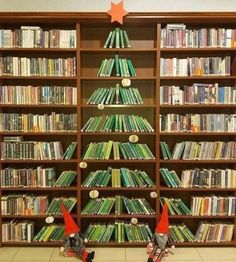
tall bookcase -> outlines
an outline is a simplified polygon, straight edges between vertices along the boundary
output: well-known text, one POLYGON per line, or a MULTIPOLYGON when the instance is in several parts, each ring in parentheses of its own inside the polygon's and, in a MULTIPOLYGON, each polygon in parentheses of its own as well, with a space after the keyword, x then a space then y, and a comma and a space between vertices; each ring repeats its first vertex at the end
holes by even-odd
MULTIPOLYGON (((199 167, 204 168, 229 168, 236 169, 235 160, 162 160, 159 141, 166 141, 172 150, 176 142, 188 140, 201 141, 236 141, 234 133, 217 133, 160 132, 159 114, 177 113, 181 114, 192 113, 215 113, 236 114, 236 104, 220 105, 215 104, 209 105, 160 105, 160 86, 185 85, 191 85, 195 83, 212 83, 217 82, 223 85, 234 86, 236 77, 235 65, 236 61, 234 48, 160 48, 161 29, 169 23, 184 23, 191 28, 214 27, 236 28, 236 13, 131 13, 125 18, 123 27, 127 30, 132 47, 123 49, 113 48, 102 48, 108 34, 114 27, 110 22, 110 18, 104 13, 0 13, 0 19, 1 29, 14 29, 24 25, 40 26, 44 29, 76 29, 77 41, 77 48, 0 48, 0 56, 37 57, 55 58, 62 57, 76 57, 76 77, 52 77, 34 76, 27 77, 15 76, 0 76, 0 85, 30 85, 35 86, 48 85, 77 86, 77 105, 60 105, 54 104, 24 105, 0 104, 0 113, 19 113, 48 114, 52 112, 65 113, 77 113, 78 127, 77 132, 54 132, 50 133, 24 132, 0 132, 0 143, 4 136, 23 136, 25 140, 50 141, 61 141, 64 150, 72 141, 77 141, 77 151, 72 160, 0 160, 0 170, 8 167, 21 168, 42 165, 48 167, 55 167, 58 174, 68 169, 77 171, 77 179, 73 186, 65 188, 0 188, 0 197, 7 194, 28 192, 36 194, 48 194, 50 199, 56 196, 77 196, 77 204, 72 213, 83 232, 91 222, 113 222, 117 219, 129 221, 134 217, 140 222, 147 222, 153 231, 159 218, 161 210, 160 197, 181 197, 190 207, 191 195, 208 195, 212 194, 236 196, 236 188, 227 189, 213 188, 171 188, 164 186, 159 169, 164 167, 174 169, 179 175, 183 169, 199 167), (156 131, 152 133, 135 133, 138 137, 140 143, 146 143, 154 154, 156 160, 82 160, 82 155, 87 144, 91 142, 107 141, 111 140, 115 141, 128 142, 129 136, 133 134, 116 132, 108 133, 87 133, 81 132, 81 128, 92 115, 124 113, 140 115, 146 117, 156 131), (132 60, 138 76, 130 78, 133 86, 138 88, 144 99, 144 105, 106 105, 104 109, 100 111, 96 105, 87 105, 86 101, 97 87, 109 87, 121 82, 122 77, 96 77, 101 61, 105 58, 113 56, 118 53, 120 57, 128 57, 132 60), (225 76, 186 77, 176 76, 160 76, 161 58, 179 57, 177 58, 208 56, 226 56, 231 56, 231 76, 225 76), (126 214, 119 216, 113 214, 104 216, 99 215, 82 215, 81 211, 89 199, 90 190, 98 190, 101 197, 113 196, 120 194, 130 197, 145 197, 155 211, 157 215, 130 215, 126 214), (132 169, 141 169, 147 172, 155 183, 155 188, 128 188, 124 187, 116 188, 85 188, 80 185, 92 170, 105 169, 110 166, 114 168, 126 167, 132 169), (80 162, 87 162, 87 168, 80 168, 80 162), (149 197, 152 190, 158 194, 156 198, 149 197)), ((236 225, 236 216, 189 216, 179 215, 169 217, 170 223, 185 223, 195 233, 200 220, 216 221, 229 221, 236 225)), ((0 213, 0 236, 2 232, 2 223, 15 218, 34 220, 36 232, 45 224, 46 215, 30 216, 5 216, 0 213)), ((236 246, 236 227, 232 242, 210 243, 188 243, 178 244, 184 246, 209 245, 236 246)), ((34 242, 30 243, 20 242, 3 242, 0 237, 0 246, 25 245, 58 245, 54 242, 34 242)), ((143 245, 146 243, 130 243, 126 242, 122 245, 143 245)), ((56 222, 62 222, 62 217, 54 216, 56 222)), ((105 245, 120 245, 113 242, 105 245)))

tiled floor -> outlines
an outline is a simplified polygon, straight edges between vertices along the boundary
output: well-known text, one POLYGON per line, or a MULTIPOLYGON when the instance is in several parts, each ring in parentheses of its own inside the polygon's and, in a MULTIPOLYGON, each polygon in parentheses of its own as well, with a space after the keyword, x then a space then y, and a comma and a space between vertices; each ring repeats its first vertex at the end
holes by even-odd
MULTIPOLYGON (((174 255, 170 255, 164 258, 163 261, 170 262, 236 262, 236 248, 176 248, 174 251, 174 255)), ((76 258, 67 258, 60 255, 59 248, 42 248, 38 247, 36 248, 31 247, 27 248, 0 248, 0 262, 7 262, 11 261, 20 262, 44 262, 53 261, 51 262, 81 261, 76 258)), ((95 253, 95 257, 94 262, 104 262, 108 261, 121 262, 147 262, 147 256, 145 253, 145 248, 94 248, 95 253)))

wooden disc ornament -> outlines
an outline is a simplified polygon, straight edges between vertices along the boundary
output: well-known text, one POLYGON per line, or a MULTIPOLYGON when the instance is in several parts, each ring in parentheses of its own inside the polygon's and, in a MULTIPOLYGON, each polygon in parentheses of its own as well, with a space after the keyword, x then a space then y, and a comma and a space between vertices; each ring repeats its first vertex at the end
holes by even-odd
POLYGON ((131 221, 132 224, 135 225, 138 223, 138 219, 136 218, 132 218, 131 221))
POLYGON ((79 165, 79 167, 83 169, 87 168, 87 163, 85 162, 80 162, 79 165))
POLYGON ((89 193, 90 198, 95 199, 99 196, 99 192, 96 190, 91 190, 89 193))
POLYGON ((157 193, 154 191, 153 190, 150 194, 150 197, 153 198, 157 198, 157 193))
POLYGON ((127 78, 124 78, 124 80, 123 78, 121 82, 123 87, 129 87, 131 84, 131 80, 127 78))
POLYGON ((53 216, 49 216, 45 218, 45 222, 48 224, 50 224, 54 222, 54 217, 53 216))
POLYGON ((134 143, 138 142, 139 138, 137 135, 130 135, 129 138, 129 142, 134 143))
POLYGON ((105 106, 103 105, 105 104, 98 104, 98 108, 99 110, 103 110, 105 106))

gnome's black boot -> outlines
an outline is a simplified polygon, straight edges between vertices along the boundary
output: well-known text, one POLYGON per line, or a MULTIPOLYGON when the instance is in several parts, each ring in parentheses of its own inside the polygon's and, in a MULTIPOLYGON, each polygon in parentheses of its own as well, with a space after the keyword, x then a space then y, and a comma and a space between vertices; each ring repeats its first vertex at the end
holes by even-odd
POLYGON ((89 253, 87 257, 87 262, 92 262, 92 261, 94 258, 95 252, 93 251, 89 253))

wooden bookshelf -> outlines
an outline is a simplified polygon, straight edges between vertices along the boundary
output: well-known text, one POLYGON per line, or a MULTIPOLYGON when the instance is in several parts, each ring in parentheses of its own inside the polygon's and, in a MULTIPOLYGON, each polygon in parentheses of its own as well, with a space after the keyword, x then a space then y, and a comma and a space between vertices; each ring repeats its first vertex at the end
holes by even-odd
MULTIPOLYGON (((188 140, 193 141, 236 141, 235 132, 160 132, 160 126, 159 115, 171 113, 186 114, 192 113, 197 114, 211 113, 236 114, 236 104, 186 104, 180 105, 160 104, 160 86, 188 86, 198 83, 218 84, 225 86, 235 86, 236 78, 236 48, 217 47, 193 48, 171 48, 161 47, 161 31, 167 24, 176 23, 184 23, 190 28, 236 28, 236 13, 232 12, 224 13, 170 13, 130 13, 124 19, 123 27, 127 30, 132 48, 103 48, 104 43, 110 31, 117 26, 110 23, 110 17, 105 13, 0 13, 0 29, 19 29, 21 25, 39 26, 45 30, 56 29, 76 30, 77 44, 75 48, 9 48, 0 48, 0 57, 8 57, 13 56, 20 57, 69 58, 76 57, 76 76, 24 76, 0 75, 0 86, 69 86, 77 88, 77 105, 67 104, 16 104, 0 103, 0 113, 15 113, 50 114, 54 112, 70 114, 76 113, 78 125, 76 132, 16 132, 10 131, 0 132, 0 143, 5 136, 22 136, 24 140, 47 141, 53 141, 60 140, 64 150, 72 141, 77 141, 77 150, 71 160, 18 160, 12 159, 0 160, 0 170, 10 167, 17 168, 35 168, 41 165, 45 167, 55 167, 58 172, 72 169, 77 171, 76 181, 68 188, 52 187, 48 188, 34 187, 25 188, 21 187, 0 187, 0 198, 5 195, 20 193, 40 194, 44 192, 51 197, 65 196, 72 196, 77 198, 77 204, 71 213, 83 232, 90 223, 115 222, 118 218, 130 223, 131 218, 137 218, 140 223, 148 223, 153 232, 160 217, 161 210, 160 197, 183 197, 190 207, 191 196, 216 194, 226 196, 236 196, 236 188, 172 188, 165 186, 159 170, 164 167, 175 170, 180 175, 183 169, 204 168, 227 168, 236 169, 235 159, 203 160, 162 160, 160 141, 166 141, 172 151, 176 142, 188 140), (123 77, 113 76, 109 77, 97 77, 98 69, 103 59, 113 57, 118 53, 120 58, 131 58, 138 76, 130 77, 132 87, 137 87, 142 95, 144 103, 139 105, 105 105, 104 110, 99 110, 97 105, 88 105, 87 101, 93 92, 100 87, 108 88, 122 82, 123 77), (161 58, 211 57, 212 56, 231 56, 231 76, 160 76, 161 58), (83 160, 82 156, 86 147, 90 142, 113 141, 128 142, 129 136, 133 134, 137 135, 140 143, 146 143, 156 158, 149 160, 83 160), (117 215, 113 213, 106 215, 82 215, 82 210, 90 198, 88 193, 93 190, 97 190, 102 198, 121 194, 128 197, 145 197, 155 211, 155 215, 131 215, 127 214, 117 215), (145 170, 154 182, 156 187, 109 187, 83 187, 82 183, 89 173, 99 169, 104 170, 109 167, 116 168, 126 167, 130 169, 145 170), (155 132, 81 132, 82 128, 90 116, 99 116, 105 114, 130 114, 144 116, 154 128, 155 132), (80 162, 86 162, 88 166, 84 169, 80 168, 80 162), (153 190, 158 194, 154 199, 149 196, 153 190)), ((197 216, 178 215, 170 217, 170 222, 184 223, 195 233, 201 220, 231 222, 235 226, 232 242, 209 243, 187 242, 175 244, 179 246, 236 246, 236 216, 197 216)), ((2 224, 15 218, 34 221, 37 233, 45 223, 47 215, 27 216, 20 216, 2 215, 0 209, 0 246, 59 246, 62 242, 2 242, 2 224)), ((104 244, 88 243, 92 246, 144 246, 148 243, 117 243, 113 241, 104 244)), ((56 220, 62 221, 62 215, 54 216, 56 220)))

